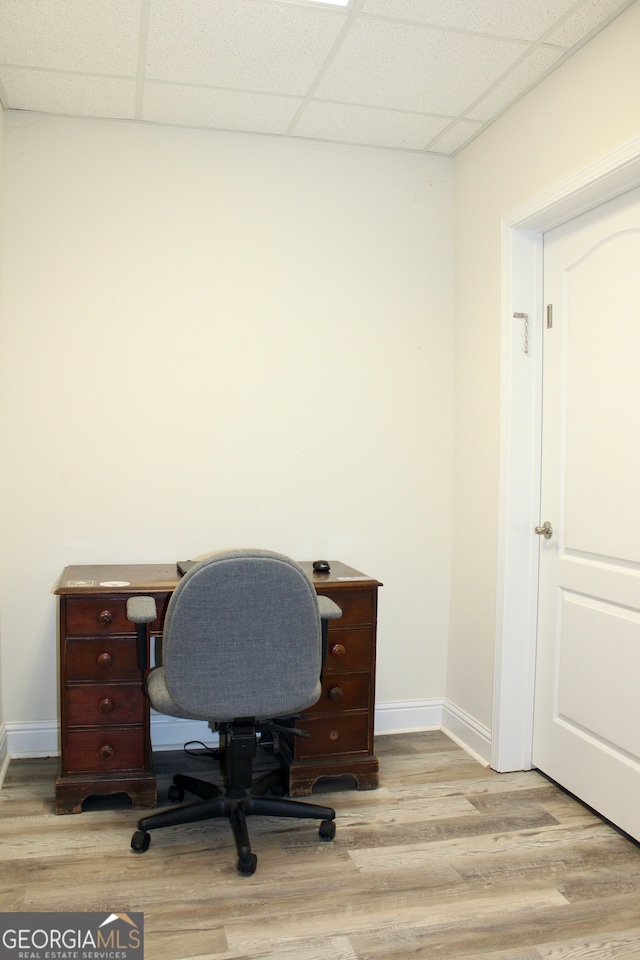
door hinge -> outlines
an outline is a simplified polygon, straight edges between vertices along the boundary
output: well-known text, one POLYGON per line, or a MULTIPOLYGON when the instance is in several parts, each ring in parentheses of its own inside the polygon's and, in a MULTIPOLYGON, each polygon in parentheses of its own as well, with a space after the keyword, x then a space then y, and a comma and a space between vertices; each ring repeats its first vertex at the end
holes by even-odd
POLYGON ((547 304, 546 311, 546 325, 547 329, 551 329, 553 326, 553 304, 547 304))

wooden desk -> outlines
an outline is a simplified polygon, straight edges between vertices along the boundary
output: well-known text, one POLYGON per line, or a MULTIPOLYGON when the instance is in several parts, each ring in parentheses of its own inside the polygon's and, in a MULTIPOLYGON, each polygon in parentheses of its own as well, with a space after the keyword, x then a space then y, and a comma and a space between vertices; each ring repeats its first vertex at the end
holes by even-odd
MULTIPOLYGON (((159 617, 150 627, 148 642, 161 635, 168 602, 180 576, 174 564, 66 566, 54 591, 59 599, 59 633, 61 756, 56 785, 56 812, 77 813, 86 797, 126 792, 137 809, 157 806, 156 782, 151 751, 149 706, 138 665, 135 627, 126 618, 126 600, 133 595, 150 595, 156 599, 159 617)), ((315 574, 311 562, 302 562, 318 594, 330 597, 343 609, 342 619, 330 621, 321 697, 299 725, 311 733, 311 739, 293 737, 287 756, 289 771, 289 792, 291 796, 309 795, 319 777, 352 775, 359 790, 378 786, 378 762, 373 753, 376 625, 378 581, 334 560, 329 574, 315 574)))

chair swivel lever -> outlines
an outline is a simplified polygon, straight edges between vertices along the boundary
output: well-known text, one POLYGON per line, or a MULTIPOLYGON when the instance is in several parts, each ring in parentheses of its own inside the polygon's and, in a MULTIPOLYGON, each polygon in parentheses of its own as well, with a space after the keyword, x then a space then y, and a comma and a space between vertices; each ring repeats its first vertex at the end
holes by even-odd
POLYGON ((287 726, 271 721, 262 721, 257 726, 258 732, 274 732, 295 735, 307 739, 311 739, 311 734, 306 730, 292 726, 287 726))

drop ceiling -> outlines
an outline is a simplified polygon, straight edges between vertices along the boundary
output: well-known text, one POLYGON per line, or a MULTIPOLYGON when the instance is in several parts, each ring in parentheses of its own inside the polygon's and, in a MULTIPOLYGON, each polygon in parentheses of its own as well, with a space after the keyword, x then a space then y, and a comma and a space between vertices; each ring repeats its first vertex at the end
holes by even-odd
POLYGON ((348 8, 283 0, 0 0, 0 100, 5 108, 68 116, 120 119, 157 124, 250 132, 453 155, 635 0, 352 0, 348 8))

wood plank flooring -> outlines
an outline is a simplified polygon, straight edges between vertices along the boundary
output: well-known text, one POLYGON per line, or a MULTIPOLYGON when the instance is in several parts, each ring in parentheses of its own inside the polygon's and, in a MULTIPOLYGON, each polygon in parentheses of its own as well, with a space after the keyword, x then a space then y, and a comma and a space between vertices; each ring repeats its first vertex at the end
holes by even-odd
MULTIPOLYGON (((129 841, 141 813, 116 802, 96 801, 81 815, 56 816, 52 810, 56 760, 13 760, 0 795, 0 910, 144 912, 146 960, 438 960, 640 960, 640 847, 535 771, 500 775, 478 764, 440 732, 379 737, 375 743, 381 769, 379 790, 358 792, 337 781, 318 785, 312 798, 337 808, 337 834, 333 844, 319 841, 315 822, 250 819, 249 827, 259 867, 252 878, 238 875, 234 843, 226 820, 156 831, 147 854, 135 855, 129 841)), ((208 779, 218 779, 215 765, 177 753, 155 755, 162 792, 175 772, 189 770, 208 779)))

